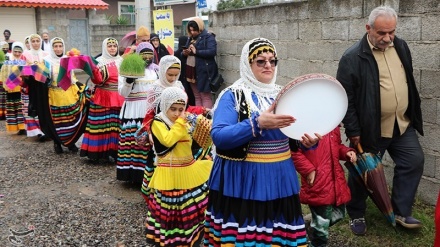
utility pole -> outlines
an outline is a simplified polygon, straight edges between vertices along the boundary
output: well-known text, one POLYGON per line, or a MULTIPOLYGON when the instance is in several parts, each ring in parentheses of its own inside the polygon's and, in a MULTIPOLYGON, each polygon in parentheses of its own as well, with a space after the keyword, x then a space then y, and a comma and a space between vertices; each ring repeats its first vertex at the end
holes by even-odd
POLYGON ((144 26, 147 27, 150 32, 152 31, 151 26, 151 15, 150 0, 135 0, 135 4, 136 22, 136 30, 138 30, 140 26, 144 26))

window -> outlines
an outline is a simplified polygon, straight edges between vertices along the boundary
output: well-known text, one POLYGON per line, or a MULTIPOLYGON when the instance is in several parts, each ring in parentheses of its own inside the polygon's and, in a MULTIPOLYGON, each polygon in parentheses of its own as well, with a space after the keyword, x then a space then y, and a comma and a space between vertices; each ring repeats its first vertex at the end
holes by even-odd
POLYGON ((118 2, 118 12, 119 16, 122 16, 128 19, 128 24, 135 24, 135 3, 133 2, 118 2))

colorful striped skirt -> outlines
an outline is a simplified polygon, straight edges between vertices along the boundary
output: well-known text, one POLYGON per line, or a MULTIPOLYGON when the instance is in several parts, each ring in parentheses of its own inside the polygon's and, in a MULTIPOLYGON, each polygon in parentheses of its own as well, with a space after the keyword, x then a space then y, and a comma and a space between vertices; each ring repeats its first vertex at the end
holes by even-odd
POLYGON ((24 118, 23 113, 23 106, 21 98, 21 93, 19 92, 16 92, 12 93, 7 93, 6 106, 6 131, 11 132, 16 132, 20 130, 25 130, 24 118))
POLYGON ((0 83, 0 120, 5 120, 6 118, 6 107, 7 93, 3 87, 2 83, 1 85, 0 83))
POLYGON ((122 119, 121 131, 119 137, 118 153, 117 162, 117 180, 128 181, 135 183, 141 184, 144 176, 144 172, 147 161, 147 156, 151 146, 141 146, 136 143, 135 138, 135 132, 141 127, 143 119, 139 118, 140 119, 122 119))
POLYGON ((120 122, 119 116, 120 108, 118 107, 103 107, 90 102, 89 112, 86 127, 83 138, 80 153, 80 157, 87 157, 92 160, 104 159, 107 160, 111 157, 116 160, 117 156, 118 142, 119 138, 120 122))
POLYGON ((178 190, 164 191, 153 189, 149 195, 149 199, 147 204, 148 212, 145 225, 146 231, 147 244, 152 244, 156 246, 193 246, 196 241, 202 236, 204 224, 204 214, 206 209, 208 197, 208 185, 205 183, 195 188, 186 190, 178 190))
POLYGON ((147 162, 145 166, 144 174, 142 182, 141 191, 145 201, 148 202, 148 200, 151 190, 152 189, 148 187, 149 183, 150 182, 154 172, 156 166, 154 162, 155 158, 155 155, 153 151, 151 151, 150 153, 149 151, 147 158, 147 162))
POLYGON ((76 143, 83 133, 87 122, 87 117, 88 109, 86 105, 86 100, 84 94, 80 94, 79 100, 74 104, 67 106, 50 106, 51 116, 55 131, 60 141, 64 146, 68 147, 76 143))
POLYGON ((32 137, 40 135, 44 135, 44 134, 41 129, 38 117, 35 112, 36 111, 32 111, 32 113, 29 112, 29 95, 22 93, 21 95, 23 106, 23 114, 26 128, 26 132, 28 137, 32 137))
POLYGON ((270 201, 257 201, 225 196, 217 191, 211 190, 209 196, 209 202, 206 215, 204 241, 204 246, 265 246, 269 247, 282 246, 307 246, 306 233, 299 200, 299 196, 295 195, 270 201))

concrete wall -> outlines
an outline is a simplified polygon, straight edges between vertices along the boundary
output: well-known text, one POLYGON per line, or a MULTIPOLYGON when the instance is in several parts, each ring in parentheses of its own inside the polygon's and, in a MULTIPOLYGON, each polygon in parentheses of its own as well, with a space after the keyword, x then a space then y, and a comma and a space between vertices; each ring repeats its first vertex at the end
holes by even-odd
POLYGON ((102 49, 102 43, 105 38, 112 37, 118 39, 116 40, 121 40, 123 36, 127 33, 135 30, 135 26, 133 25, 90 25, 91 41, 90 46, 91 44, 91 54, 94 56, 101 53, 102 49))
MULTIPOLYGON (((57 36, 62 38, 66 41, 68 37, 68 30, 69 20, 65 18, 69 11, 68 9, 60 8, 54 8, 56 9, 48 8, 36 8, 36 29, 40 36, 43 30, 48 30, 50 38, 57 37, 57 36)), ((66 46, 67 48, 67 43, 66 46)))
MULTIPOLYGON (((227 82, 231 83, 239 78, 239 59, 242 47, 249 40, 256 37, 266 37, 275 43, 280 60, 278 71, 278 83, 283 85, 298 76, 309 73, 323 73, 335 76, 340 58, 344 51, 364 35, 367 18, 372 9, 380 5, 389 5, 397 10, 399 17, 398 22, 397 35, 407 41, 412 52, 414 69, 414 73, 422 100, 425 136, 420 138, 425 154, 425 169, 422 183, 419 187, 419 191, 423 198, 430 202, 434 203, 438 192, 440 181, 440 78, 440 5, 438 0, 302 0, 287 3, 278 3, 237 10, 215 12, 210 15, 210 30, 215 33, 218 44, 218 59, 221 72, 227 82)), ((389 176, 392 172, 392 165, 389 161, 387 171, 389 176)))

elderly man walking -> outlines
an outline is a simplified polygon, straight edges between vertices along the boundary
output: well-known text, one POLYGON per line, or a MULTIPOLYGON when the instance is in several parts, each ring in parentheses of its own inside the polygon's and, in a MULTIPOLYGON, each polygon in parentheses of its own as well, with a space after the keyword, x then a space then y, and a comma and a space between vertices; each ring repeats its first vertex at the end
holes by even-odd
MULTIPOLYGON (((418 220, 412 217, 412 209, 417 189, 424 169, 424 154, 419 142, 416 131, 423 135, 423 124, 421 110, 421 103, 414 79, 411 54, 406 42, 396 36, 397 15, 394 9, 386 6, 380 6, 373 10, 366 25, 366 34, 344 53, 339 63, 337 78, 345 88, 349 101, 347 113, 343 121, 347 136, 354 147, 360 144, 366 152, 379 153, 381 157, 387 151, 395 163, 391 200, 396 217, 396 222, 406 228, 420 228, 423 224, 418 220)), ((350 226, 353 233, 361 236, 366 233, 365 215, 367 194, 363 186, 350 176, 348 182, 353 199, 347 204, 347 210, 350 217, 350 226)))

